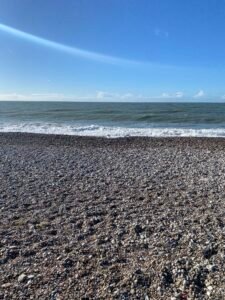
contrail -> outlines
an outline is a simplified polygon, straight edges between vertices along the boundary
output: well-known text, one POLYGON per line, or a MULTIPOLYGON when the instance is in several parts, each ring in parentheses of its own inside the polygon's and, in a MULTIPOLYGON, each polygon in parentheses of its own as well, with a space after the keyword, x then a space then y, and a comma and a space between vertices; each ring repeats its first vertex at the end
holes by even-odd
POLYGON ((112 56, 102 54, 85 50, 79 48, 66 45, 56 42, 40 37, 31 34, 0 23, 0 31, 7 33, 27 41, 44 46, 50 48, 70 54, 75 56, 94 61, 96 61, 104 63, 122 65, 126 64, 127 65, 143 65, 146 63, 133 60, 130 60, 112 56))

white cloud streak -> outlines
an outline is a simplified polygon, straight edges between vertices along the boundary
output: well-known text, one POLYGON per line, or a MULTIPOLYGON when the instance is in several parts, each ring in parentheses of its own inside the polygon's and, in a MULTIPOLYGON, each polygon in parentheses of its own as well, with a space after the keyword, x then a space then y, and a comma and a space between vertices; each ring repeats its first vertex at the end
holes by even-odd
POLYGON ((153 30, 155 36, 163 38, 168 38, 169 36, 169 35, 168 31, 165 31, 158 28, 155 28, 154 31, 153 30))
POLYGON ((15 93, 3 93, 1 94, 0 95, 0 101, 37 101, 41 100, 46 101, 58 101, 66 99, 64 94, 56 93, 33 93, 29 94, 15 93))
POLYGON ((175 92, 177 93, 171 94, 165 92, 161 94, 162 95, 157 98, 170 99, 175 99, 180 98, 180 99, 184 97, 184 93, 180 91, 175 92))
MULTIPOLYGON (((98 91, 88 94, 79 95, 74 94, 52 93, 43 93, 39 92, 27 93, 19 93, 15 92, 7 93, 0 93, 0 101, 72 101, 101 102, 162 102, 164 101, 169 102, 184 101, 188 101, 192 102, 201 99, 206 99, 206 94, 203 90, 199 90, 196 94, 192 95, 185 95, 182 91, 178 91, 173 93, 164 92, 160 95, 152 96, 154 95, 149 96, 147 95, 137 94, 130 92, 121 93, 117 92, 106 91, 100 90, 96 90, 98 91)), ((225 99, 225 94, 217 97, 223 100, 225 99)))
POLYGON ((28 33, 0 23, 0 31, 14 36, 21 39, 50 48, 70 54, 75 56, 94 61, 111 64, 122 64, 133 65, 144 64, 144 62, 139 62, 134 60, 130 60, 122 58, 106 55, 94 52, 89 51, 75 47, 69 46, 59 43, 43 38, 28 33))
POLYGON ((177 92, 174 94, 163 93, 162 95, 153 97, 154 96, 146 96, 139 94, 134 94, 129 92, 125 93, 118 93, 103 91, 95 91, 97 92, 87 95, 67 95, 60 93, 29 93, 31 94, 26 93, 22 94, 23 93, 0 93, 0 101, 86 101, 115 102, 131 102, 159 101, 167 99, 170 100, 180 99, 184 97, 182 92, 177 92))
POLYGON ((200 98, 205 96, 205 92, 203 90, 199 90, 194 96, 194 98, 200 98))
POLYGON ((112 93, 101 91, 97 91, 96 94, 96 99, 101 100, 108 99, 108 100, 112 99, 125 100, 137 99, 137 96, 131 93, 119 94, 121 93, 112 93))
MULTIPOLYGON (((88 60, 107 64, 124 66, 139 67, 157 68, 168 69, 177 69, 181 67, 175 65, 155 63, 150 61, 141 61, 112 56, 87 50, 72 46, 65 45, 57 42, 53 41, 25 32, 4 24, 0 23, 0 32, 2 32, 24 40, 25 41, 42 46, 48 48, 66 53, 73 56, 88 60)), ((159 36, 163 35, 167 37, 169 36, 168 32, 162 31, 156 29, 155 34, 159 36)))

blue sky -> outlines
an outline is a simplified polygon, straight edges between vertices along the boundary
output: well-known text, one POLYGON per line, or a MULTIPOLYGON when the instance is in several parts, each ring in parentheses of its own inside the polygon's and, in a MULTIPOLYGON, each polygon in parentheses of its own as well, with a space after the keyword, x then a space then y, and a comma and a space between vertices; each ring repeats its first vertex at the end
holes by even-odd
POLYGON ((132 101, 224 101, 225 89, 225 0, 191 0, 187 1, 173 0, 42 0, 35 1, 27 0, 0 0, 0 100, 25 100, 132 101))

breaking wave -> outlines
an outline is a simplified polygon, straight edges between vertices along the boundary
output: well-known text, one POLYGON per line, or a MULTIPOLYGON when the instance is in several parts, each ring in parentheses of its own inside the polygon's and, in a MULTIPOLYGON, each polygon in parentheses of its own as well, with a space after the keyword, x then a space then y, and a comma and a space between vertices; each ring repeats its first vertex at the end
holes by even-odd
POLYGON ((149 137, 225 137, 225 128, 181 128, 171 127, 167 128, 153 127, 155 128, 148 127, 144 128, 126 127, 106 126, 94 125, 82 125, 51 123, 38 122, 34 123, 0 123, 0 132, 25 132, 30 133, 53 134, 71 135, 86 136, 93 136, 113 138, 124 137, 138 136, 149 137))

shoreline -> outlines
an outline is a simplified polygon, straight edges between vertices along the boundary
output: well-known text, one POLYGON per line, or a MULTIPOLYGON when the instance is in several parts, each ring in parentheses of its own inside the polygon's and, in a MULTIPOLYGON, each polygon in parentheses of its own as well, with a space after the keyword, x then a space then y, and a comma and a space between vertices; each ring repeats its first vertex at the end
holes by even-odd
POLYGON ((225 207, 224 197, 225 167, 225 138, 157 138, 135 137, 111 139, 107 138, 16 133, 0 133, 0 176, 1 182, 0 205, 0 298, 5 299, 116 299, 120 300, 125 299, 223 299, 225 287, 224 275, 225 207))
POLYGON ((187 136, 172 136, 165 137, 151 136, 132 136, 116 137, 96 136, 80 135, 58 134, 41 133, 19 132, 0 132, 0 141, 5 140, 17 142, 22 138, 27 139, 33 142, 35 141, 47 141, 48 139, 57 144, 57 142, 65 142, 73 144, 78 141, 82 141, 84 142, 88 141, 93 142, 93 144, 97 141, 101 141, 106 144, 111 144, 119 142, 134 142, 141 141, 145 143, 152 142, 152 143, 165 142, 187 142, 196 141, 200 140, 204 142, 210 142, 212 141, 221 143, 225 142, 225 137, 209 137, 187 136))

